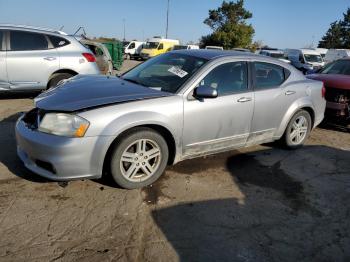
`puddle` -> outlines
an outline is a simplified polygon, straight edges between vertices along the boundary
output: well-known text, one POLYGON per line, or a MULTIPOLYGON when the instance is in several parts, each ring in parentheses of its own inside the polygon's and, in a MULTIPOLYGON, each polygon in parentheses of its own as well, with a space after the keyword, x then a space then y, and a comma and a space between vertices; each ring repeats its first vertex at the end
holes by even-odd
POLYGON ((142 191, 144 196, 143 200, 149 205, 156 205, 160 200, 161 199, 170 199, 170 197, 165 194, 164 194, 162 190, 167 187, 164 182, 168 180, 168 177, 166 173, 164 173, 155 183, 146 187, 142 188, 142 191))

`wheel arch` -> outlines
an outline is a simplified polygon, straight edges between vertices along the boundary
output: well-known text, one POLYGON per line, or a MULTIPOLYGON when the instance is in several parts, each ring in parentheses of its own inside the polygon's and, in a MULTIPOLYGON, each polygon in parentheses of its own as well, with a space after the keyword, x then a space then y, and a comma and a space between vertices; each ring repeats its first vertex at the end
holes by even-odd
POLYGON ((313 106, 309 101, 301 100, 302 101, 297 101, 291 105, 287 112, 284 116, 278 129, 274 137, 278 139, 282 137, 288 125, 288 124, 292 118, 299 110, 303 110, 307 111, 310 115, 312 122, 312 128, 314 128, 315 120, 315 110, 313 106))
POLYGON ((66 73, 70 74, 74 76, 78 74, 76 71, 69 69, 61 69, 57 70, 51 74, 47 82, 47 87, 49 87, 50 83, 50 82, 56 74, 62 73, 66 73))
POLYGON ((153 130, 157 132, 161 135, 162 135, 168 145, 169 153, 168 165, 174 164, 176 155, 177 152, 175 139, 171 131, 167 128, 161 125, 157 124, 139 124, 141 125, 137 125, 128 128, 119 133, 110 143, 104 155, 103 162, 103 168, 102 172, 104 173, 109 170, 109 166, 108 164, 110 161, 114 146, 118 143, 123 136, 133 130, 139 128, 148 128, 153 130))

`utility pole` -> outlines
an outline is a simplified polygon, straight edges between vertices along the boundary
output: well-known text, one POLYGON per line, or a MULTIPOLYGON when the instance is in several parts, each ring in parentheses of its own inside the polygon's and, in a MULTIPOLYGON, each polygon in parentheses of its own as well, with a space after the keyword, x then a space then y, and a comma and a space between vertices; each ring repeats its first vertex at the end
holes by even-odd
POLYGON ((123 37, 123 41, 125 42, 126 41, 125 34, 125 18, 123 18, 123 32, 124 30, 123 37))
POLYGON ((168 0, 167 3, 167 11, 166 26, 166 38, 168 38, 168 30, 169 16, 169 4, 170 0, 168 0))

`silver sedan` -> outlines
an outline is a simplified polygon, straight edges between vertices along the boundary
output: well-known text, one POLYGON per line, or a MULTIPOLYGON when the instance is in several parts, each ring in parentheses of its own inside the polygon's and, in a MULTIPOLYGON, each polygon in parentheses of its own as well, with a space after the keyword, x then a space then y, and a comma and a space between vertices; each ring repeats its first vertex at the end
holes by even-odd
POLYGON ((161 176, 168 164, 174 164, 182 160, 268 142, 280 140, 289 148, 296 148, 302 146, 313 128, 323 120, 325 107, 324 90, 322 82, 308 80, 298 71, 288 64, 266 57, 240 52, 229 52, 213 50, 184 50, 171 52, 154 58, 138 66, 120 77, 98 76, 77 76, 42 94, 35 101, 35 108, 18 119, 16 126, 16 133, 18 154, 27 168, 40 175, 55 180, 66 180, 88 178, 99 178, 104 174, 110 174, 119 185, 128 189, 143 187, 152 183, 161 176))

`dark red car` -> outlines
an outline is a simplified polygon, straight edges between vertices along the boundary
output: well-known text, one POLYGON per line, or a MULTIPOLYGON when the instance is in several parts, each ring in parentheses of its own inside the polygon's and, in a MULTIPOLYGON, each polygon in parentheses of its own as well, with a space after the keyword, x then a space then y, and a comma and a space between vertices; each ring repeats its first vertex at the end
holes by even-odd
POLYGON ((311 79, 323 81, 326 91, 325 97, 327 101, 326 109, 325 114, 325 121, 329 121, 344 125, 350 125, 350 57, 345 59, 341 59, 328 64, 321 70, 315 74, 307 75, 307 77, 311 79))

